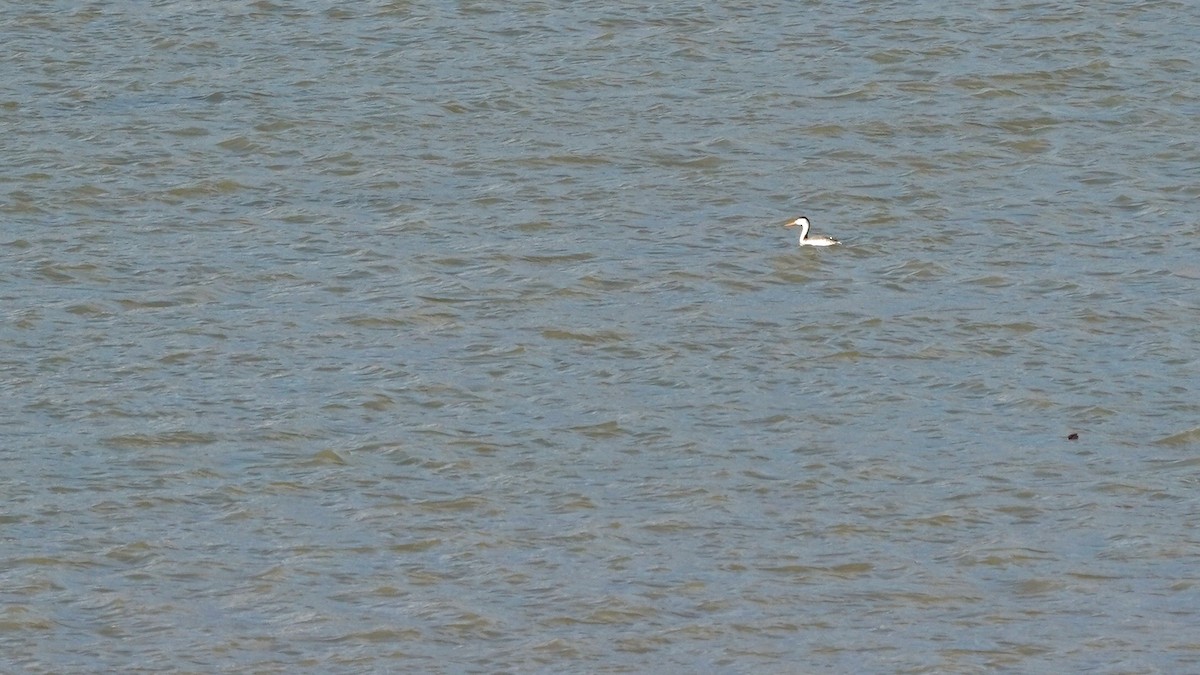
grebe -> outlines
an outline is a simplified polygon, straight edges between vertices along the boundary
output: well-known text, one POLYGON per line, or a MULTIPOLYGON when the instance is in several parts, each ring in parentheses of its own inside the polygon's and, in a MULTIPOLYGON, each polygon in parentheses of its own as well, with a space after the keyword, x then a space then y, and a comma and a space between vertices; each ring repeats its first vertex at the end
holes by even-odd
POLYGON ((824 236, 820 236, 808 237, 810 226, 809 220, 805 217, 801 216, 790 222, 785 225, 787 227, 800 226, 801 232, 799 239, 799 245, 803 245, 825 247, 841 243, 831 238, 824 236))

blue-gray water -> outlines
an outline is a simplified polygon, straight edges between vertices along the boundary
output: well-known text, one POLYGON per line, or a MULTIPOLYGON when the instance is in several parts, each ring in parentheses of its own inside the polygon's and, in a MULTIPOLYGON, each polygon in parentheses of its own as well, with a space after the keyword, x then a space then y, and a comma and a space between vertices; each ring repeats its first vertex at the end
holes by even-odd
POLYGON ((1077 3, 996 0, 956 9, 939 2, 514 2, 6 3, 0 10, 0 495, 0 668, 6 672, 263 672, 1178 673, 1200 671, 1200 224, 1200 5, 1162 0, 1077 3), (844 246, 801 250, 783 221, 800 213, 844 246))

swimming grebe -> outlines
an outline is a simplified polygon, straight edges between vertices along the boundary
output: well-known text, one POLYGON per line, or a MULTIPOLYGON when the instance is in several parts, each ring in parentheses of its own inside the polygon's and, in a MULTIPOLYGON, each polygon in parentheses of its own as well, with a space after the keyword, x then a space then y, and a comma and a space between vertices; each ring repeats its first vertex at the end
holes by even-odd
POLYGON ((820 236, 808 237, 810 226, 809 220, 805 217, 801 216, 790 222, 785 225, 787 227, 800 226, 801 232, 799 239, 799 245, 817 246, 824 247, 838 244, 841 242, 825 236, 820 236))

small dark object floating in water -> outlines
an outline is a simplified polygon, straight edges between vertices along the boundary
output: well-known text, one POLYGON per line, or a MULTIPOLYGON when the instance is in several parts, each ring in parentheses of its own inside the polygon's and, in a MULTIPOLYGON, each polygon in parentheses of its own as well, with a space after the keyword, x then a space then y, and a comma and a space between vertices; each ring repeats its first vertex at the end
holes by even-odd
POLYGON ((1076 433, 1072 433, 1068 435, 1067 439, 1070 440, 1078 440, 1080 434, 1076 433))

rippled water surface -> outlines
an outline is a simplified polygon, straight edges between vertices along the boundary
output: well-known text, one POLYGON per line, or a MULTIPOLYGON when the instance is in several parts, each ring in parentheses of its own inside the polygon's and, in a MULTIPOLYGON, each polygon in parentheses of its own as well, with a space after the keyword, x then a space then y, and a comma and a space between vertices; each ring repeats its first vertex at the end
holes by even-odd
POLYGON ((991 0, 954 9, 941 2, 211 2, 6 3, 0 10, 0 150, 0 664, 14 672, 514 672, 1177 673, 1200 671, 1200 224, 1200 4, 1160 0, 1084 3, 991 0), (801 212, 844 246, 802 250, 781 223, 801 212))

